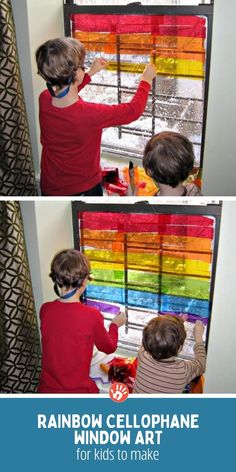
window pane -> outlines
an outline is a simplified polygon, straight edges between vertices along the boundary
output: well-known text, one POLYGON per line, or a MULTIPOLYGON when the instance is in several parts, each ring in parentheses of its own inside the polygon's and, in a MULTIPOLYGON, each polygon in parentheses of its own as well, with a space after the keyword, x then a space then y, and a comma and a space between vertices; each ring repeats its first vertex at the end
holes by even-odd
POLYGON ((141 342, 142 330, 149 320, 160 313, 173 314, 187 313, 189 335, 182 354, 192 356, 193 334, 194 322, 199 318, 207 327, 210 314, 210 290, 212 275, 213 246, 215 234, 215 218, 210 216, 187 214, 151 214, 87 212, 80 212, 78 218, 81 250, 87 255, 90 261, 93 280, 87 287, 85 296, 88 303, 96 306, 105 316, 109 320, 122 309, 128 314, 128 336, 126 326, 120 330, 119 339, 123 348, 126 344, 129 349, 137 349, 141 342))

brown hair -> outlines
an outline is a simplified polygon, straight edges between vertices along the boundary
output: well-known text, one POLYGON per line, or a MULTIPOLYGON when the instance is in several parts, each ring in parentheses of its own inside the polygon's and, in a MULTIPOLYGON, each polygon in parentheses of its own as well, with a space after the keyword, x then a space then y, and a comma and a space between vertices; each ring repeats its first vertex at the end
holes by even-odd
POLYGON ((38 48, 36 52, 36 59, 38 70, 38 74, 51 84, 61 87, 68 84, 69 79, 74 83, 75 81, 76 73, 79 68, 84 68, 84 61, 86 52, 82 42, 73 38, 67 37, 65 38, 61 38, 49 40, 47 41, 38 48))
POLYGON ((158 183, 168 185, 174 188, 180 183, 186 180, 192 170, 194 163, 194 152, 192 143, 184 136, 178 133, 169 131, 165 131, 154 135, 148 142, 144 150, 143 162, 143 166, 148 176, 158 183))
POLYGON ((143 346, 146 351, 156 360, 168 359, 169 358, 177 355, 180 348, 183 344, 186 337, 186 333, 183 321, 179 317, 170 315, 161 315, 151 320, 143 330, 143 346))
POLYGON ((76 287, 80 285, 83 281, 89 274, 90 270, 90 266, 89 261, 85 255, 79 251, 74 249, 67 249, 59 252, 55 255, 52 261, 51 266, 51 271, 49 275, 54 283, 60 287, 76 287))

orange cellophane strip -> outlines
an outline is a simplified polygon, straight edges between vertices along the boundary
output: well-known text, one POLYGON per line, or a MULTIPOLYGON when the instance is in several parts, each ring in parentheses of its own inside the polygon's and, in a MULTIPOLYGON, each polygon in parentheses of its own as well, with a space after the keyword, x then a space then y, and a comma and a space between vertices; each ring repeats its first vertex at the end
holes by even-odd
POLYGON ((173 249, 188 251, 198 252, 202 252, 211 253, 212 251, 212 243, 211 239, 206 238, 184 237, 175 236, 169 235, 164 235, 162 239, 162 247, 166 249, 170 248, 173 249))
MULTIPOLYGON (((158 254, 162 251, 162 254, 166 257, 173 257, 181 259, 188 259, 201 260, 210 263, 212 258, 212 254, 210 248, 206 251, 206 247, 205 242, 207 240, 202 240, 192 241, 192 244, 186 244, 183 252, 179 251, 179 247, 176 243, 176 247, 171 251, 165 250, 159 238, 159 243, 156 236, 156 241, 151 242, 153 238, 147 237, 143 234, 141 234, 142 238, 140 237, 139 241, 132 241, 128 243, 127 252, 132 253, 158 254), (187 249, 188 245, 191 251, 190 253, 187 249), (203 242, 203 251, 202 248, 202 244, 203 242), (146 242, 148 238, 149 242, 146 242)), ((119 242, 113 242, 95 239, 85 239, 84 243, 87 249, 89 248, 104 249, 115 252, 124 252, 124 244, 119 242)), ((179 237, 178 244, 182 243, 181 242, 179 237)))
POLYGON ((171 36, 159 36, 148 34, 122 34, 118 35, 110 33, 84 32, 75 31, 74 36, 75 38, 80 40, 85 46, 87 50, 92 51, 102 50, 108 54, 116 54, 117 50, 117 39, 119 36, 119 46, 121 54, 144 55, 144 54, 149 55, 155 49, 157 56, 165 52, 171 55, 185 53, 193 54, 193 58, 196 53, 201 55, 203 60, 205 55, 204 43, 201 38, 195 38, 171 36))
POLYGON ((105 249, 117 252, 121 252, 124 251, 124 243, 120 242, 112 241, 97 240, 91 239, 93 240, 87 239, 84 242, 86 246, 97 248, 105 249))
POLYGON ((124 233, 115 231, 103 230, 92 230, 85 228, 84 227, 82 231, 83 235, 83 238, 87 240, 88 239, 98 239, 102 240, 101 239, 109 241, 120 242, 124 241, 124 233))
POLYGON ((169 250, 167 249, 177 250, 181 250, 186 251, 211 253, 211 247, 212 243, 210 239, 205 238, 185 237, 162 235, 157 234, 153 233, 140 233, 128 233, 127 238, 129 245, 142 244, 146 243, 147 245, 152 244, 156 244, 158 248, 162 247, 162 249, 169 250))

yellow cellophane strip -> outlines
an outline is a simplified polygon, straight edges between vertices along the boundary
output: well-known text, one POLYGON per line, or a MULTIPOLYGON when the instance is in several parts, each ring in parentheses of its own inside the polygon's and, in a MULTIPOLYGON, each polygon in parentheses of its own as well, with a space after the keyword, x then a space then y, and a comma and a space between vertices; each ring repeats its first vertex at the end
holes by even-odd
POLYGON ((94 260, 97 261, 101 261, 101 266, 98 268, 102 268, 102 265, 106 263, 107 262, 117 262, 125 264, 124 263, 124 252, 117 252, 102 250, 85 249, 84 253, 88 256, 88 257, 91 263, 93 259, 94 260))
MULTIPOLYGON (((182 258, 178 258, 171 256, 167 258, 164 254, 160 260, 159 254, 139 253, 133 252, 135 253, 128 253, 127 258, 127 264, 130 269, 153 269, 159 271, 176 274, 197 275, 205 277, 210 277, 210 263, 200 260, 182 258)), ((101 269, 106 267, 106 262, 115 263, 124 263, 124 254, 119 252, 90 250, 85 250, 85 253, 89 258, 91 262, 95 260, 98 264, 95 268, 101 269)), ((117 264, 114 264, 114 269, 117 268, 117 264)))
POLYGON ((204 67, 202 63, 197 61, 166 57, 159 57, 157 56, 154 61, 153 61, 156 67, 159 74, 163 74, 179 76, 185 76, 189 77, 190 76, 196 78, 204 78, 204 67))
MULTIPOLYGON (((211 263, 212 256, 208 253, 204 253, 196 252, 195 253, 189 252, 180 252, 178 251, 174 253, 174 257, 176 258, 183 259, 194 260, 196 261, 197 260, 209 263, 211 263)), ((164 251, 164 257, 173 257, 173 252, 164 251)))
MULTIPOLYGON (((204 78, 204 68, 202 63, 197 61, 188 60, 180 59, 172 57, 157 57, 152 61, 157 69, 158 74, 168 75, 172 75, 180 77, 204 78)), ((131 62, 121 62, 119 65, 119 71, 127 73, 136 73, 142 74, 147 64, 131 62)), ((118 64, 114 61, 108 61, 108 65, 106 69, 112 72, 117 71, 118 64)))
POLYGON ((90 260, 91 270, 95 269, 99 270, 103 269, 102 270, 112 271, 115 270, 120 271, 124 271, 124 264, 115 263, 109 262, 102 263, 102 261, 100 261, 90 260))
POLYGON ((162 272, 177 274, 196 275, 204 277, 210 277, 210 265, 209 263, 196 260, 180 259, 176 259, 172 257, 162 257, 162 272))

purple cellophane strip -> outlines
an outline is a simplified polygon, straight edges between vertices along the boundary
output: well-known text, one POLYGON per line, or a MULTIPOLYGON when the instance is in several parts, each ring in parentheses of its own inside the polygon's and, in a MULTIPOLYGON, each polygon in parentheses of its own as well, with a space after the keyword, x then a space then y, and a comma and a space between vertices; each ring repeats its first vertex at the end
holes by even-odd
MULTIPOLYGON (((186 321, 189 322, 195 323, 198 320, 202 321, 203 324, 206 325, 208 324, 209 319, 205 317, 203 317, 193 314, 189 313, 185 313, 183 312, 182 314, 187 314, 188 317, 186 321)), ((169 312, 159 312, 160 314, 165 315, 173 315, 177 316, 181 314, 179 313, 169 312)))
POLYGON ((86 299, 86 304, 92 307, 96 308, 100 311, 114 315, 118 315, 120 313, 120 309, 118 306, 106 303, 90 300, 86 299))
POLYGON ((96 382, 97 381, 101 381, 102 384, 107 385, 105 384, 109 384, 112 382, 103 380, 103 378, 101 377, 92 377, 91 375, 90 379, 91 378, 96 382))

